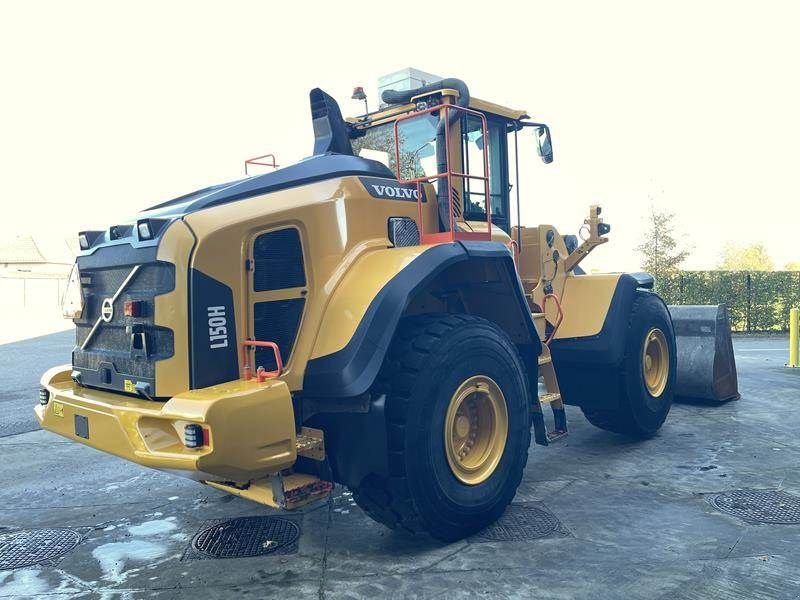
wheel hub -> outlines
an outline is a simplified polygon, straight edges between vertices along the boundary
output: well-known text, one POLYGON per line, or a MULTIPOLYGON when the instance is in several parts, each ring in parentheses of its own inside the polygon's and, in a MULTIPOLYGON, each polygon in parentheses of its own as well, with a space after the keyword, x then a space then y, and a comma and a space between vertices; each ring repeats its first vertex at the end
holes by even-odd
POLYGON ((668 380, 670 367, 668 347, 665 334, 658 328, 651 328, 644 339, 642 360, 644 381, 649 394, 654 397, 658 397, 664 392, 668 380))
POLYGON ((445 420, 444 434, 447 459, 452 472, 463 483, 473 485, 480 483, 490 477, 502 457, 508 432, 508 417, 505 399, 498 385, 490 378, 483 376, 476 376, 468 379, 461 384, 451 398, 445 420))

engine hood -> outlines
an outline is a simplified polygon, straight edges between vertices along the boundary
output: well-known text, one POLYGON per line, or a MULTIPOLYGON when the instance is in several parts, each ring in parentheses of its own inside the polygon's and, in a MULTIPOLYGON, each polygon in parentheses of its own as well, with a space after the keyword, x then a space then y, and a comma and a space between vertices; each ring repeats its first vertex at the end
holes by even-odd
POLYGON ((164 218, 181 216, 204 209, 289 188, 296 187, 331 178, 349 176, 370 176, 386 178, 395 178, 394 174, 383 163, 356 156, 331 153, 310 157, 292 165, 264 174, 199 190, 149 208, 141 213, 140 218, 164 218))

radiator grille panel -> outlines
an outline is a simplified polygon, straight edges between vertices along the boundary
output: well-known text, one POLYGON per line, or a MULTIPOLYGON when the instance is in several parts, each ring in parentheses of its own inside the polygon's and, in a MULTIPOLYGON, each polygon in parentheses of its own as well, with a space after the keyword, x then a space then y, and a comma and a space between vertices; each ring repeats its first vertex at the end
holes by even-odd
POLYGON ((255 240, 253 250, 253 257, 255 265, 254 276, 254 291, 258 292, 306 286, 302 249, 298 230, 294 228, 287 228, 259 235, 255 240))
MULTIPOLYGON (((290 357, 298 330, 304 307, 305 299, 301 298, 254 303, 254 329, 255 339, 275 342, 279 346, 283 362, 287 363, 290 357)), ((272 350, 258 348, 255 352, 256 356, 254 367, 262 366, 267 370, 273 370, 277 367, 272 350)))
POLYGON ((84 312, 81 319, 75 321, 76 329, 76 343, 72 355, 73 367, 84 372, 84 383, 105 387, 116 388, 118 382, 106 382, 96 379, 101 374, 93 375, 87 371, 97 371, 104 364, 108 364, 119 374, 147 380, 155 379, 155 362, 172 356, 174 352, 174 336, 172 330, 154 325, 155 296, 171 291, 175 285, 174 265, 158 262, 141 265, 137 273, 113 305, 113 319, 108 323, 102 321, 86 349, 80 349, 99 316, 103 299, 112 297, 131 272, 133 266, 86 269, 81 269, 81 275, 87 282, 84 286, 84 312), (134 323, 144 326, 148 352, 146 356, 131 351, 131 335, 125 328, 134 323), (141 315, 135 318, 123 316, 123 305, 126 300, 136 300, 141 302, 141 315))

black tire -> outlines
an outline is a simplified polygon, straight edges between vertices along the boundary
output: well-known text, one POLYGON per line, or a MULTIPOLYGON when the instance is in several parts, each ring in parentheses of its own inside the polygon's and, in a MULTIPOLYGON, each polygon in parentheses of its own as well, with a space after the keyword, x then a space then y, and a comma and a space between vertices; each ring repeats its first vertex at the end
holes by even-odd
POLYGON ((515 347, 506 334, 484 319, 465 315, 439 314, 406 318, 400 323, 377 384, 379 391, 387 394, 386 404, 389 478, 369 474, 353 492, 355 501, 372 519, 389 527, 415 533, 425 532, 440 540, 453 541, 477 532, 496 520, 511 501, 521 480, 530 444, 530 412, 527 379, 524 367, 515 347), (465 484, 455 476, 449 466, 444 448, 444 425, 447 408, 454 393, 462 383, 476 375, 488 376, 501 388, 508 416, 508 431, 504 450, 495 469, 485 481, 472 485, 465 484))
POLYGON ((673 400, 677 364, 676 349, 673 326, 667 307, 659 296, 650 292, 637 292, 630 315, 625 342, 625 355, 619 375, 620 379, 619 386, 622 393, 617 410, 604 410, 582 409, 589 422, 602 429, 636 438, 650 438, 661 428, 670 410, 673 400), (652 328, 658 328, 663 332, 668 347, 669 369, 665 388, 661 394, 655 397, 649 391, 644 381, 642 352, 646 335, 652 328))

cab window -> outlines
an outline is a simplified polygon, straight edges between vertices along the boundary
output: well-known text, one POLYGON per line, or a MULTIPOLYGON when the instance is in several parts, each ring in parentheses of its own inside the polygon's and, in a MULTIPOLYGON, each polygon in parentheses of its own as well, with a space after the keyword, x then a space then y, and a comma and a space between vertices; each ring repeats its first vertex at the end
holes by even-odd
MULTIPOLYGON (((493 222, 504 229, 508 230, 508 192, 507 171, 505 167, 507 154, 505 122, 487 116, 489 185, 490 204, 493 222)), ((483 151, 485 144, 480 118, 466 113, 462 118, 462 148, 466 173, 472 175, 485 176, 483 151)), ((465 220, 486 221, 486 208, 487 202, 484 181, 467 178, 465 182, 465 220)))

